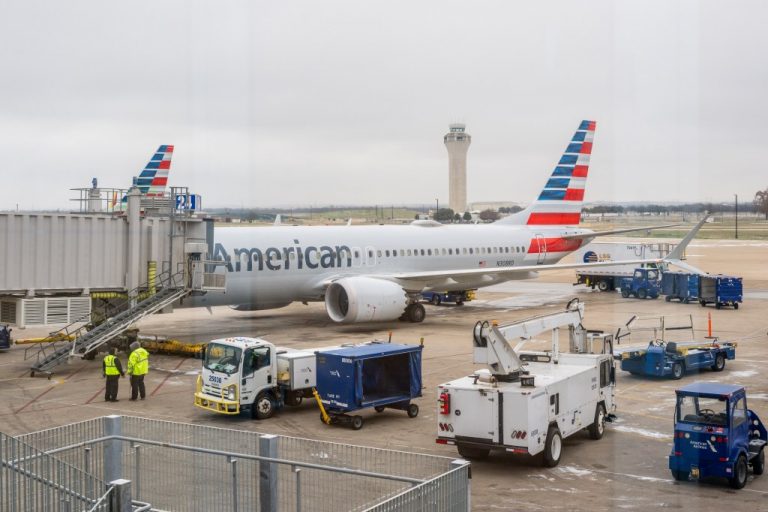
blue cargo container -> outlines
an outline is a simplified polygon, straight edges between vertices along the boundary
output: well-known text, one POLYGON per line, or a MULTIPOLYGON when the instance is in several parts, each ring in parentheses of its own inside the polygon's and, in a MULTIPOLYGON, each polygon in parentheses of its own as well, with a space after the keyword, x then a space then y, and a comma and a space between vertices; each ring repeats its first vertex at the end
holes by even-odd
POLYGON ((661 293, 666 296, 665 300, 669 302, 674 298, 686 304, 692 301, 698 300, 699 274, 680 272, 665 272, 662 274, 661 289, 661 293))
POLYGON ((616 352, 615 357, 620 360, 621 369, 635 375, 662 377, 682 378, 685 372, 710 368, 714 371, 721 371, 725 368, 726 360, 735 360, 736 344, 729 342, 720 342, 716 339, 712 341, 678 343, 674 342, 651 341, 646 349, 630 349, 616 352))
POLYGON ((742 278, 722 275, 701 275, 699 281, 699 301, 702 307, 714 302, 716 309, 729 305, 737 309, 742 301, 742 278))
POLYGON ((347 413, 366 408, 373 408, 380 413, 386 408, 405 410, 409 417, 417 417, 419 408, 410 400, 422 396, 422 375, 421 366, 423 346, 378 342, 364 344, 317 352, 317 387, 323 406, 330 416, 331 422, 349 424, 356 429, 362 428, 362 416, 348 416, 347 413))

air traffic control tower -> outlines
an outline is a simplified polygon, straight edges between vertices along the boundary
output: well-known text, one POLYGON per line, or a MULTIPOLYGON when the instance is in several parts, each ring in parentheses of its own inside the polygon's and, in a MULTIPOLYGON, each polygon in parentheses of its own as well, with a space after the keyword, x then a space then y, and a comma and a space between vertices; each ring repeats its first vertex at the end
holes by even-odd
POLYGON ((455 212, 460 214, 466 211, 467 206, 466 195, 466 159, 469 146, 471 142, 471 136, 465 132, 465 124, 449 124, 449 132, 444 137, 444 142, 448 151, 449 157, 449 207, 455 212))

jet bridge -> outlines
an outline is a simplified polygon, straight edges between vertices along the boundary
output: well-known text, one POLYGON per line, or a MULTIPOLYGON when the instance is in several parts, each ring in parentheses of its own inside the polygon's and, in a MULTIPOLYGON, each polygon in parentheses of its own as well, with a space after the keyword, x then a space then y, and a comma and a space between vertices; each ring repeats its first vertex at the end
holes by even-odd
POLYGON ((0 294, 0 323, 13 324, 19 327, 42 325, 67 324, 81 320, 92 312, 92 304, 126 298, 133 292, 135 301, 141 294, 154 294, 162 285, 160 278, 184 272, 184 286, 198 293, 224 289, 223 274, 208 275, 204 273, 205 259, 213 240, 213 224, 195 210, 176 206, 188 206, 191 195, 186 188, 173 188, 163 197, 145 197, 136 188, 128 191, 89 189, 85 198, 81 197, 79 211, 73 213, 43 212, 6 212, 0 213, 0 294))

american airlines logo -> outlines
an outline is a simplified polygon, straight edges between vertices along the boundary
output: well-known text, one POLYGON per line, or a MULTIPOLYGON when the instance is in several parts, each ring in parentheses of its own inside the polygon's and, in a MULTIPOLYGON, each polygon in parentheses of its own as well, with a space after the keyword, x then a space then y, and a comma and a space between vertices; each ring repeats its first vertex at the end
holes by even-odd
POLYGON ((347 245, 326 246, 313 246, 301 247, 298 240, 294 240, 295 246, 291 247, 268 247, 263 250, 258 248, 234 248, 232 256, 221 243, 216 243, 214 248, 213 261, 224 262, 228 272, 257 271, 269 270, 274 271, 296 269, 339 268, 352 266, 352 251, 347 245))

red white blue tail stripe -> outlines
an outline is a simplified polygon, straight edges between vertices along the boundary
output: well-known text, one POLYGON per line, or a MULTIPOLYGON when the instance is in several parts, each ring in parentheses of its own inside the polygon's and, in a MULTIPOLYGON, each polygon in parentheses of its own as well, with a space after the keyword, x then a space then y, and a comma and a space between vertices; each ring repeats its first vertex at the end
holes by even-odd
POLYGON ((136 184, 143 194, 149 196, 159 196, 163 194, 166 186, 174 149, 174 145, 161 145, 144 168, 138 178, 136 184))
POLYGON ((525 211, 528 215, 526 225, 575 225, 579 224, 595 129, 597 122, 584 120, 581 123, 537 200, 525 211))

